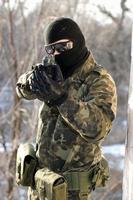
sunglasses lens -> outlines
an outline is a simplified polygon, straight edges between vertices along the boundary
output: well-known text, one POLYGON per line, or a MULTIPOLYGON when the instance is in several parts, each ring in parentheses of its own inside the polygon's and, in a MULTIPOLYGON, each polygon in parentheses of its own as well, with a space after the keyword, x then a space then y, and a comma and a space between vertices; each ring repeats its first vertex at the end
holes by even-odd
POLYGON ((48 54, 53 54, 54 52, 54 47, 51 45, 47 46, 45 46, 45 49, 48 54))
POLYGON ((54 54, 55 50, 60 53, 61 53, 68 50, 72 48, 72 47, 69 41, 65 42, 64 42, 53 44, 46 46, 45 47, 46 52, 49 54, 54 54))
POLYGON ((67 49, 66 43, 58 43, 60 44, 55 44, 55 49, 59 52, 61 53, 62 52, 66 51, 67 49))

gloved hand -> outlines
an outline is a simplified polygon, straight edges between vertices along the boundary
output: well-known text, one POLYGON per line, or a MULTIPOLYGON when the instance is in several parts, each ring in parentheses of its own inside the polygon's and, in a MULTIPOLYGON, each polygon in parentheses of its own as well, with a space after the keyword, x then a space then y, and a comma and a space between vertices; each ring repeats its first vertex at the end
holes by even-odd
POLYGON ((33 70, 30 71, 21 75, 18 80, 16 86, 16 91, 18 95, 20 98, 24 98, 29 100, 36 99, 36 94, 34 94, 32 90, 31 91, 29 83, 31 79, 30 77, 32 76, 33 70))
POLYGON ((59 66, 54 62, 50 60, 49 61, 48 58, 44 60, 44 66, 43 64, 39 64, 35 66, 32 74, 30 77, 29 83, 31 91, 35 94, 39 100, 44 101, 52 105, 60 105, 64 100, 67 96, 64 86, 64 83, 62 73, 59 66))

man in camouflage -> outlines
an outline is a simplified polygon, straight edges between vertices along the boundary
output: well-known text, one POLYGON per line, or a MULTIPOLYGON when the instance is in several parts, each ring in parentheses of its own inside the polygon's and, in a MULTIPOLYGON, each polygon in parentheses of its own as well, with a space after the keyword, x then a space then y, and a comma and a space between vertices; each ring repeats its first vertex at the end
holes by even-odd
POLYGON ((37 98, 44 102, 39 110, 38 127, 36 141, 36 155, 38 163, 35 174, 35 187, 30 188, 28 198, 34 200, 47 199, 43 193, 42 197, 36 187, 40 180, 36 175, 38 171, 46 168, 50 171, 54 172, 63 176, 67 182, 67 197, 71 200, 91 200, 90 194, 92 190, 99 186, 104 186, 109 176, 109 171, 107 162, 103 156, 101 150, 101 143, 111 130, 113 120, 115 120, 117 103, 116 88, 114 81, 107 71, 96 63, 91 52, 86 48, 84 36, 76 23, 72 20, 68 18, 59 18, 51 23, 48 27, 45 33, 45 48, 50 57, 44 59, 43 64, 36 65, 33 69, 20 77, 17 84, 17 92, 19 96, 30 100, 37 98), (63 80, 60 75, 60 81, 50 80, 46 72, 43 78, 43 72, 36 73, 39 68, 46 64, 47 65, 48 59, 55 59, 55 61, 60 68, 63 80))

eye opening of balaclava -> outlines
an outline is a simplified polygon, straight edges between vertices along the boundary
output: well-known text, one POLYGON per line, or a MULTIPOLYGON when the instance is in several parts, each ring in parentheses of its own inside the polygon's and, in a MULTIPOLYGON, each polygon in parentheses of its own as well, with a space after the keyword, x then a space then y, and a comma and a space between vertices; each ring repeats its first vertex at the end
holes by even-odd
POLYGON ((66 78, 70 76, 74 71, 75 69, 79 67, 85 62, 89 55, 89 52, 85 45, 85 39, 79 27, 76 22, 69 18, 58 18, 58 19, 49 24, 49 25, 45 31, 44 35, 45 39, 45 45, 56 42, 59 40, 63 39, 67 39, 73 42, 73 48, 69 50, 62 52, 61 54, 55 55, 55 60, 59 65, 63 74, 64 78, 66 78))

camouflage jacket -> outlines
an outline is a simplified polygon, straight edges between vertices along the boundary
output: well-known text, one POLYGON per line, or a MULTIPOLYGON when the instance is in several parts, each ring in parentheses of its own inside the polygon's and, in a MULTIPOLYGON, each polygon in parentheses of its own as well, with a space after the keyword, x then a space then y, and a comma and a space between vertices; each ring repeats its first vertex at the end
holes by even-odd
MULTIPOLYGON (((55 171, 58 172, 64 169, 79 170, 89 169, 92 165, 97 163, 101 158, 101 141, 107 136, 110 131, 112 126, 112 122, 114 119, 116 114, 117 102, 116 87, 114 82, 112 78, 107 71, 96 63, 91 52, 90 56, 82 66, 76 70, 72 76, 65 80, 65 84, 68 92, 68 96, 66 100, 59 106, 49 106, 43 102, 39 112, 37 133, 36 142, 36 155, 38 159, 39 167, 42 168, 46 166, 55 171)), ((20 91, 26 96, 24 97, 29 99, 31 98, 25 95, 24 91, 20 91)))

